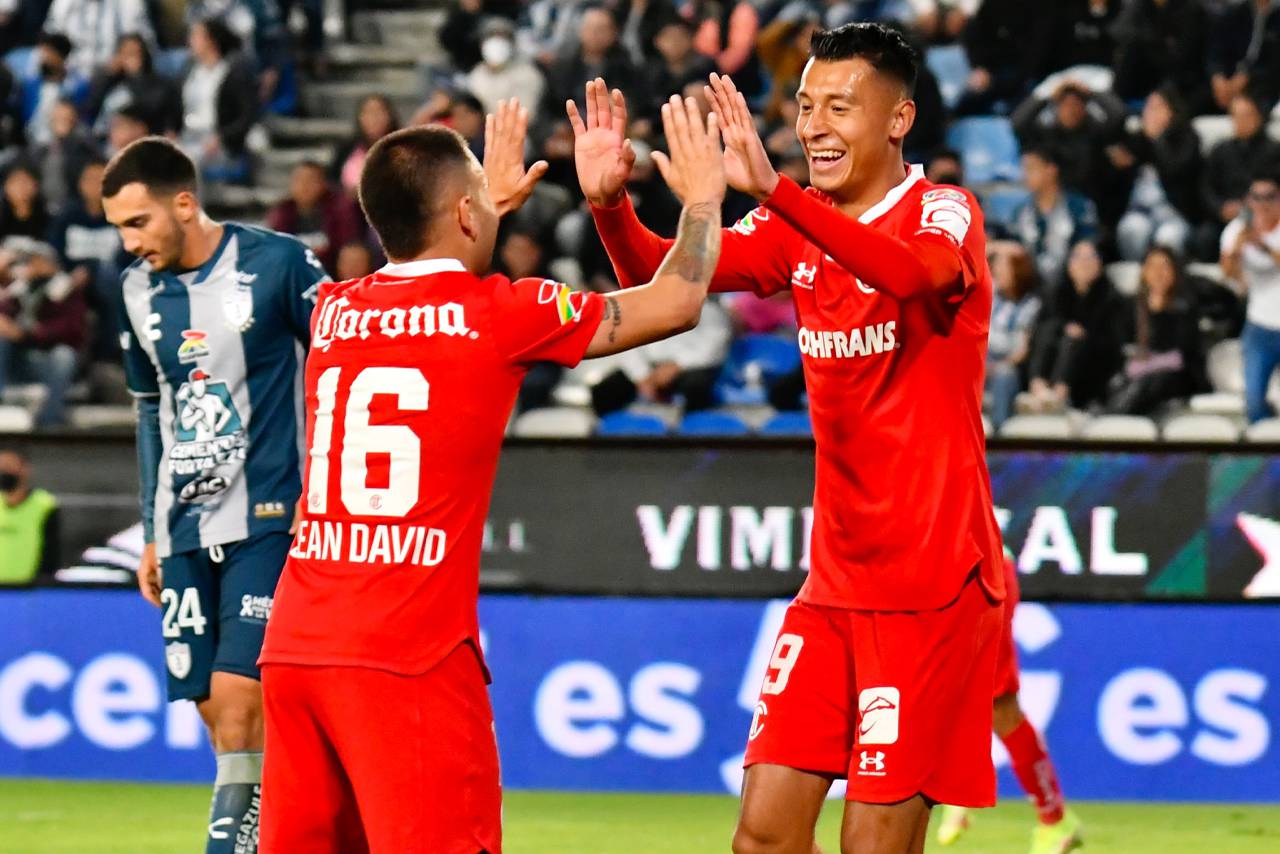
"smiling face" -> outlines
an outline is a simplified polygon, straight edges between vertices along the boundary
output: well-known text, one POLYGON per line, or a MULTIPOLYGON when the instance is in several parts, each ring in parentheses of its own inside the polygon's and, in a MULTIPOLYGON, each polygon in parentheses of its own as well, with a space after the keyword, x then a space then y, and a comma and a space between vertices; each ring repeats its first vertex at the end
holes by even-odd
POLYGON ((878 71, 863 58, 825 62, 811 59, 805 69, 797 95, 799 114, 796 121, 796 133, 808 161, 812 186, 839 199, 856 195, 859 188, 880 174, 888 161, 901 161, 901 143, 914 121, 915 109, 901 83, 878 71))

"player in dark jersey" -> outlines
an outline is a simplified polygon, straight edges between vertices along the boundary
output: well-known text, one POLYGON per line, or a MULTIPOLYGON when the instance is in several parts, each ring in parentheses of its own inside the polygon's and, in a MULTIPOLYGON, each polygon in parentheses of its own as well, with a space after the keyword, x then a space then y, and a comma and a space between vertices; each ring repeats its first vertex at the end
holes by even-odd
POLYGON ((151 136, 125 147, 109 163, 103 179, 104 212, 120 232, 125 249, 139 258, 122 275, 120 310, 121 341, 128 385, 139 405, 138 452, 146 546, 137 579, 146 599, 161 608, 169 700, 195 700, 218 758, 206 849, 209 854, 251 854, 257 846, 262 750, 262 699, 256 660, 289 544, 295 505, 300 492, 301 374, 317 284, 328 277, 310 250, 293 237, 244 225, 213 222, 199 206, 194 163, 169 140, 151 136))

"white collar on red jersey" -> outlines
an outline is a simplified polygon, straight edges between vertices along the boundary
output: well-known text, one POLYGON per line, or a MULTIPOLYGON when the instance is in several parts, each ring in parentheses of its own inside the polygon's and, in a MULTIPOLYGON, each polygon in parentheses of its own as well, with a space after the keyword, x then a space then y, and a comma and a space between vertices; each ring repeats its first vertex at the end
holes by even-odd
POLYGON ((924 170, 922 164, 909 165, 906 176, 903 181, 894 187, 877 203, 862 213, 858 218, 860 223, 868 224, 885 214, 898 204, 912 186, 924 178, 924 170))
POLYGON ((400 278, 415 278, 443 272, 466 272, 466 268, 460 260, 449 258, 439 258, 435 259, 424 259, 400 263, 393 263, 389 262, 377 271, 379 275, 400 278))

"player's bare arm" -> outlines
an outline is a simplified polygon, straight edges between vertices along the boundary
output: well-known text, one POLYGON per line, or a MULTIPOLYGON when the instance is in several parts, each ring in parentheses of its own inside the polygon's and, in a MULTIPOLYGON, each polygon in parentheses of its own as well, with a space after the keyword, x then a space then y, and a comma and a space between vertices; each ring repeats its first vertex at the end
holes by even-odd
POLYGON ((721 238, 721 207, 726 186, 717 120, 712 113, 703 123, 695 102, 674 96, 661 110, 670 155, 655 155, 655 162, 671 189, 684 204, 676 239, 650 283, 611 295, 607 298, 605 315, 586 353, 588 358, 611 354, 681 332, 696 326, 719 255, 721 238))
POLYGON ((500 217, 519 209, 530 196, 536 184, 547 171, 548 163, 544 160, 537 161, 526 170, 524 157, 529 117, 528 109, 518 103, 518 98, 499 101, 496 112, 486 115, 484 159, 483 168, 487 178, 489 194, 500 217))

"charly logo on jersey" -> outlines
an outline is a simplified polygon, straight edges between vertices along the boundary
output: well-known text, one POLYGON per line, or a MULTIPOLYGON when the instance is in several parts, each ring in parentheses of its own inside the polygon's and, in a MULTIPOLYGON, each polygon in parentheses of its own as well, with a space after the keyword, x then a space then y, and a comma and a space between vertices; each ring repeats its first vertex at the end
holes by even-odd
POLYGON ((171 476, 196 476, 181 488, 178 499, 191 503, 208 502, 221 493, 230 485, 229 473, 220 471, 223 466, 237 466, 246 459, 248 444, 247 434, 227 384, 221 381, 216 381, 204 370, 197 368, 192 370, 175 395, 176 422, 174 426, 175 442, 168 455, 168 466, 171 476))
POLYGON ((802 326, 798 333, 798 342, 801 353, 814 358, 828 359, 835 358, 844 359, 869 356, 891 351, 899 347, 899 342, 896 336, 896 321, 889 321, 848 330, 812 330, 802 326))
POLYGON ((257 274, 252 274, 241 271, 234 272, 235 287, 223 293, 222 302, 223 313, 228 327, 243 333, 254 324, 254 300, 251 285, 258 278, 257 274))
POLYGON ((315 324, 311 347, 326 351, 337 341, 366 340, 375 334, 394 339, 404 335, 410 337, 431 337, 438 334, 451 337, 479 338, 479 333, 467 327, 462 304, 422 305, 384 309, 352 309, 346 297, 328 297, 319 308, 319 318, 315 324))
POLYGON ((731 228, 732 231, 747 236, 752 235, 756 230, 759 223, 767 222, 770 218, 769 210, 762 208, 758 208, 748 213, 731 228))
POLYGON ((201 330, 187 329, 180 332, 183 340, 178 349, 177 356, 180 363, 185 364, 191 363, 210 355, 207 333, 201 330))

